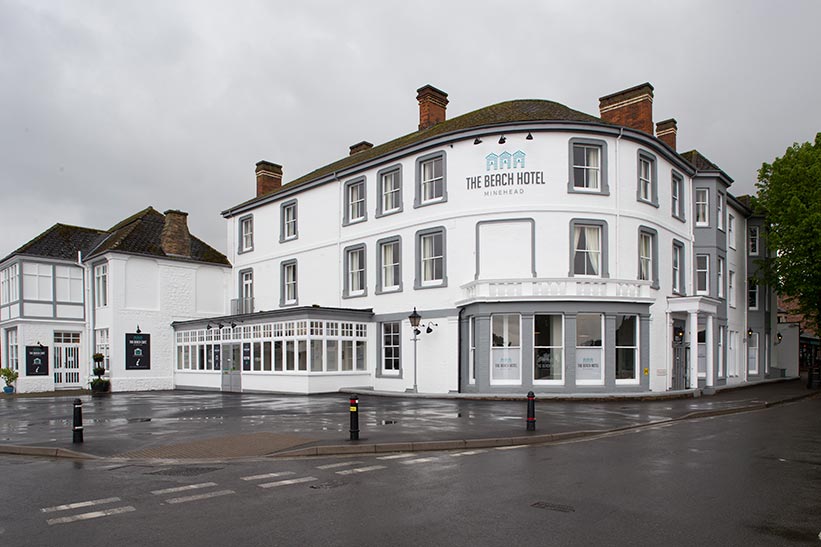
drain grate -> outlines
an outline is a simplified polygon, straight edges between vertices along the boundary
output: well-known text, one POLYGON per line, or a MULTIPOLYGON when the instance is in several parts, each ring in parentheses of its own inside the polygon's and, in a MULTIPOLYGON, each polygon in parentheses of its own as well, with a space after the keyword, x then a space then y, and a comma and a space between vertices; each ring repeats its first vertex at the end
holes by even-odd
POLYGON ((189 477, 200 475, 222 469, 221 467, 175 467, 171 468, 167 468, 145 474, 152 475, 175 476, 189 477))
POLYGON ((570 513, 575 512, 575 508, 573 506, 557 504, 548 503, 548 502, 539 501, 532 504, 531 503, 531 507, 547 510, 566 513, 570 513))

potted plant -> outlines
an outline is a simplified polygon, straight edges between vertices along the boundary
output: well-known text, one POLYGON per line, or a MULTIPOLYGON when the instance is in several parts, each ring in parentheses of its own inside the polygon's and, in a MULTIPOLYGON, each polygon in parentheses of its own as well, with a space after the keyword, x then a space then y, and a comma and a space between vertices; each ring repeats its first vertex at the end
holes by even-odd
POLYGON ((101 365, 104 359, 104 355, 100 353, 95 353, 92 357, 94 364, 93 373, 96 377, 91 380, 90 384, 92 395, 100 395, 108 393, 110 390, 110 380, 101 377, 106 373, 106 369, 101 365))
POLYGON ((4 393, 9 394, 14 393, 14 386, 11 385, 19 378, 19 373, 9 368, 0 368, 0 378, 2 378, 6 384, 3 389, 4 393))

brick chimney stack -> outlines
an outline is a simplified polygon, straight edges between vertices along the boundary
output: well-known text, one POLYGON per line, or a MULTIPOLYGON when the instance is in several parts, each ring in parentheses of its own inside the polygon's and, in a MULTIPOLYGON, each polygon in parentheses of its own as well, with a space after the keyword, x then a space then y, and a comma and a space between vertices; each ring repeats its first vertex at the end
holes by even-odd
POLYGON ((656 123, 656 134, 657 138, 669 146, 675 151, 676 149, 677 123, 675 119, 672 118, 656 123))
POLYGON ((634 87, 605 96, 600 98, 600 117, 606 122, 631 128, 653 135, 653 118, 652 114, 653 86, 647 82, 634 87))
POLYGON ((448 102, 446 93, 428 84, 422 87, 417 90, 417 99, 419 103, 419 130, 424 130, 446 120, 446 109, 448 102))
POLYGON ((177 210, 168 210, 164 212, 165 217, 164 224, 161 234, 161 246, 164 253, 168 255, 191 257, 191 236, 188 228, 187 221, 188 213, 177 210))
POLYGON ((349 155, 353 155, 366 150, 373 148, 373 144, 366 141, 362 141, 349 147, 350 151, 349 155))
POLYGON ((256 193, 257 197, 270 193, 278 189, 282 186, 282 166, 264 160, 258 162, 255 169, 257 186, 256 193))

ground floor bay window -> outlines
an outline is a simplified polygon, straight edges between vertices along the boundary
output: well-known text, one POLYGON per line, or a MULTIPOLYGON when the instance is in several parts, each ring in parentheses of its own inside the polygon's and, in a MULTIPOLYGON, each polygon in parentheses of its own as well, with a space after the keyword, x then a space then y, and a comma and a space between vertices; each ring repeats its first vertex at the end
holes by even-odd
POLYGON ((642 349, 650 346, 650 317, 646 305, 633 303, 595 303, 538 302, 512 303, 478 303, 467 306, 462 312, 460 353, 462 357, 460 383, 461 390, 468 393, 525 393, 529 390, 549 392, 573 392, 644 391, 649 389, 649 351, 642 349))

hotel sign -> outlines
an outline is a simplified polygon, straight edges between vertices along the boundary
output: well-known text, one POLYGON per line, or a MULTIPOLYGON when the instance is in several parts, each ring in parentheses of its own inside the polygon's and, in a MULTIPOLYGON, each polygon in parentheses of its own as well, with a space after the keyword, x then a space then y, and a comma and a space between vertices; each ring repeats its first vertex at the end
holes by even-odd
POLYGON ((49 373, 49 361, 48 348, 43 346, 38 345, 36 346, 26 346, 26 376, 47 376, 49 373))
POLYGON ((125 370, 150 370, 150 334, 140 333, 125 333, 125 370))
POLYGON ((526 155, 521 149, 513 153, 505 151, 500 154, 493 153, 486 155, 486 173, 473 176, 466 177, 466 189, 475 192, 482 192, 484 197, 492 197, 525 194, 527 189, 547 185, 543 171, 529 171, 525 169, 526 155))

